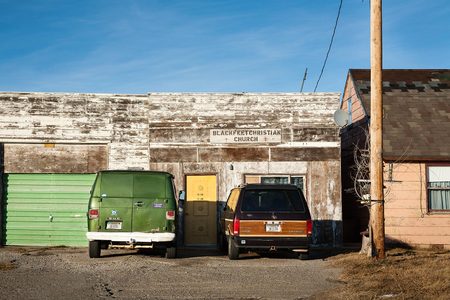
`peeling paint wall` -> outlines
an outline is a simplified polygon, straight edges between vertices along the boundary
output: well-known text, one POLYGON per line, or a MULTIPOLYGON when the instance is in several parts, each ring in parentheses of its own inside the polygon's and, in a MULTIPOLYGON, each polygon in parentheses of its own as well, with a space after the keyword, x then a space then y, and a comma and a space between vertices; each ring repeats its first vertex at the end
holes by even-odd
POLYGON ((7 143, 34 144, 50 143, 61 144, 106 144, 109 148, 109 168, 116 169, 123 169, 129 167, 141 167, 148 168, 148 115, 145 104, 147 99, 146 95, 78 94, 26 93, 0 93, 1 108, 0 113, 0 142, 7 143))
POLYGON ((149 95, 150 169, 171 171, 175 175, 177 189, 185 189, 184 179, 186 175, 197 174, 216 174, 218 178, 218 193, 219 201, 226 201, 230 189, 245 182, 245 174, 274 175, 304 175, 306 179, 306 196, 310 206, 315 228, 313 240, 317 244, 339 245, 342 241, 342 220, 340 166, 340 141, 337 128, 333 122, 333 114, 339 104, 339 95, 331 93, 289 94, 213 94, 158 93, 149 95), (210 130, 215 129, 268 129, 281 129, 281 143, 225 143, 215 144, 210 142, 210 130))
MULTIPOLYGON (((7 149, 19 148, 28 150, 9 155, 7 164, 10 172, 14 171, 14 161, 26 158, 33 147, 40 147, 44 144, 54 144, 64 152, 64 144, 68 152, 76 148, 82 155, 78 158, 58 152, 60 159, 54 161, 51 171, 86 172, 102 168, 117 169, 138 168, 169 171, 175 176, 177 189, 185 189, 185 176, 189 174, 216 174, 218 179, 218 195, 220 203, 225 202, 230 189, 244 182, 246 174, 266 174, 303 175, 306 179, 305 194, 308 200, 315 223, 315 242, 337 245, 342 239, 341 185, 340 178, 340 140, 337 127, 333 124, 333 114, 339 105, 339 94, 335 93, 153 93, 145 95, 79 94, 23 93, 0 93, 0 143, 4 143, 7 149), (281 134, 280 141, 275 143, 210 143, 211 129, 278 129, 281 134), (89 155, 80 146, 105 145, 95 156, 103 162, 84 169, 80 165, 89 164, 89 155)), ((38 160, 33 163, 48 164, 49 160, 38 160)))

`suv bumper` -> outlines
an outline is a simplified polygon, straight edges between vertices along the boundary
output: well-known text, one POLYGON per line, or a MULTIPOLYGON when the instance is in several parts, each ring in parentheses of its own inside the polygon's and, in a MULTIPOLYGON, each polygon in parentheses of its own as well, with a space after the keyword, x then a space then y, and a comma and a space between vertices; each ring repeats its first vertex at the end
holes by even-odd
POLYGON ((175 233, 163 232, 165 233, 153 233, 131 232, 87 232, 86 236, 89 241, 98 240, 110 241, 117 242, 142 243, 166 242, 170 242, 175 241, 175 233))
POLYGON ((311 241, 311 237, 296 237, 290 238, 282 237, 284 238, 268 237, 253 237, 249 238, 243 237, 234 237, 233 241, 238 248, 256 249, 283 249, 296 250, 300 252, 308 252, 311 241))

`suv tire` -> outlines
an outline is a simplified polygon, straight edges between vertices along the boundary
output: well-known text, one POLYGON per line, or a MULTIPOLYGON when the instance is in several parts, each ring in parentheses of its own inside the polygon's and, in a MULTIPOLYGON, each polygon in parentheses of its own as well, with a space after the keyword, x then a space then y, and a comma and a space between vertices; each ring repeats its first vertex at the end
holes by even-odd
POLYGON ((235 245, 231 237, 229 237, 228 240, 228 256, 230 260, 235 260, 239 258, 239 248, 235 246, 235 245))
POLYGON ((166 249, 165 258, 169 259, 173 259, 176 258, 176 247, 167 247, 166 249))
POLYGON ((227 249, 227 243, 226 239, 222 233, 219 233, 218 244, 219 249, 222 253, 226 253, 227 249))
POLYGON ((95 240, 93 241, 89 241, 89 257, 92 258, 99 258, 101 254, 101 245, 100 241, 95 240))
POLYGON ((309 258, 309 253, 300 253, 299 256, 298 256, 300 260, 308 260, 309 258))

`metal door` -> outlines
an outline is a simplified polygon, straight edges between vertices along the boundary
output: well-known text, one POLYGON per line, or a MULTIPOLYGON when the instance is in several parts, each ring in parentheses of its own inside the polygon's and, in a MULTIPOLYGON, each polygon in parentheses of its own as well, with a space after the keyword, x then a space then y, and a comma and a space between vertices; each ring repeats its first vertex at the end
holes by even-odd
POLYGON ((134 173, 133 196, 133 213, 132 228, 134 232, 157 232, 169 230, 166 227, 166 211, 169 207, 167 191, 168 178, 159 174, 145 173, 134 173))
POLYGON ((101 176, 101 182, 99 195, 101 200, 99 204, 99 219, 100 231, 115 231, 128 232, 132 231, 133 198, 133 175, 125 173, 115 172, 113 173, 103 173, 101 176))
POLYGON ((5 230, 3 238, 6 245, 22 245, 55 246, 61 245, 70 246, 88 246, 85 234, 87 230, 86 215, 90 189, 95 179, 95 174, 8 174, 4 177, 5 197, 5 230))
POLYGON ((186 195, 185 220, 185 245, 206 245, 215 246, 217 242, 217 180, 215 175, 190 175, 186 177, 186 195))

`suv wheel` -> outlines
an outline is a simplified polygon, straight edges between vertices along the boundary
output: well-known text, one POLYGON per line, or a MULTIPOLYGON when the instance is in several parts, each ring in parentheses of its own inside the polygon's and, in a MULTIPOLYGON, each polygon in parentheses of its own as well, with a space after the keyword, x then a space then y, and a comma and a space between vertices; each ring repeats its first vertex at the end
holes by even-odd
POLYGON ((299 256, 298 256, 300 260, 308 260, 309 258, 309 253, 305 252, 307 253, 300 253, 299 256))
POLYGON ((219 233, 218 244, 219 250, 222 252, 226 252, 227 248, 227 243, 226 239, 222 233, 219 233))
POLYGON ((239 248, 235 246, 235 245, 231 237, 229 237, 228 240, 228 256, 230 260, 235 260, 239 258, 239 248))
POLYGON ((166 250, 165 256, 167 259, 171 259, 176 258, 176 247, 167 247, 166 250))
POLYGON ((89 257, 92 258, 99 258, 101 254, 101 245, 100 241, 94 240, 96 241, 89 241, 89 257))

